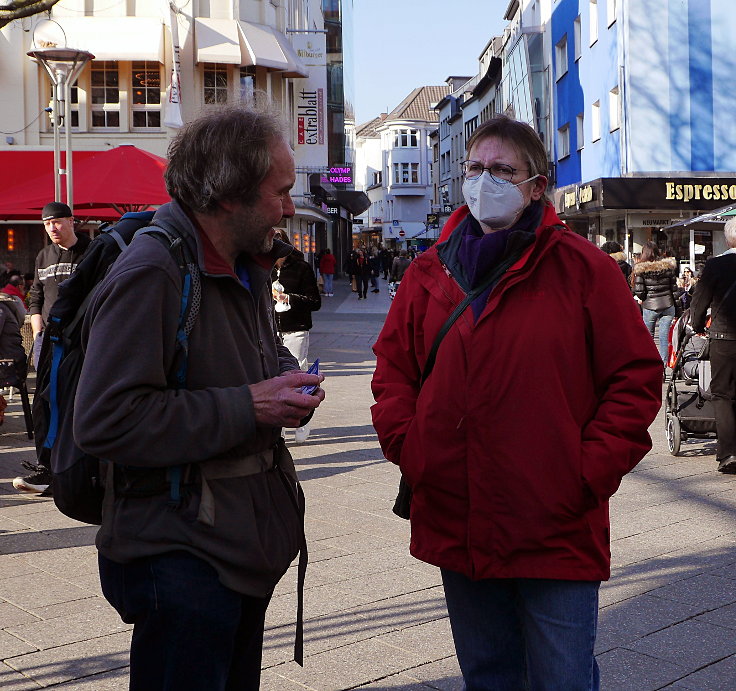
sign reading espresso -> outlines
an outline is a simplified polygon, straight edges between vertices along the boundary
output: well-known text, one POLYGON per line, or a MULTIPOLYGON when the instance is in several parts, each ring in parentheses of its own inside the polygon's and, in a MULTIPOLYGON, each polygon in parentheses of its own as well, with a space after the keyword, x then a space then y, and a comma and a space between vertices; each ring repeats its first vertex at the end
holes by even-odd
POLYGON ((578 185, 574 185, 558 190, 556 195, 557 207, 563 213, 587 212, 605 209, 677 210, 704 211, 713 210, 732 202, 736 202, 736 177, 727 178, 717 177, 705 178, 701 177, 669 178, 635 177, 637 178, 604 178, 578 185))
POLYGON ((736 181, 731 184, 680 184, 673 182, 667 182, 665 186, 666 192, 665 199, 681 201, 686 203, 692 200, 721 201, 736 201, 736 181))

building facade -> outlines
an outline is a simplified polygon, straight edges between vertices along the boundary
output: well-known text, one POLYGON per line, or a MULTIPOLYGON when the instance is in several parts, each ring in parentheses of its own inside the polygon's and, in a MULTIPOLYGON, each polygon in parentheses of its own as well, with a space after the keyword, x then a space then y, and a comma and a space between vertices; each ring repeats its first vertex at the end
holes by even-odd
MULTIPOLYGON (((335 225, 326 205, 313 195, 310 174, 330 171, 330 152, 340 150, 338 164, 350 159, 350 138, 346 136, 345 115, 341 115, 339 128, 333 112, 349 89, 339 83, 351 71, 342 59, 340 69, 328 70, 346 47, 353 0, 245 0, 234 5, 220 0, 170 7, 153 0, 111 5, 100 0, 73 0, 55 5, 49 13, 15 21, 0 30, 0 92, 6 96, 0 103, 0 130, 12 133, 0 141, 0 159, 4 161, 3 188, 12 186, 12 161, 22 161, 24 152, 54 149, 54 125, 44 111, 52 97, 52 85, 46 71, 27 56, 28 51, 56 46, 82 49, 94 54, 71 90, 71 131, 74 151, 101 151, 127 143, 163 157, 179 126, 211 104, 249 100, 256 91, 264 93, 284 115, 299 172, 293 194, 298 213, 286 224, 293 240, 310 258, 317 249, 340 245, 340 224, 335 225), (335 24, 336 5, 342 39, 329 41, 329 31, 335 24)), ((24 268, 46 240, 41 224, 31 218, 3 222, 0 203, 0 257, 24 268), (8 251, 8 230, 13 230, 14 250, 8 251)), ((62 139, 67 123, 60 123, 62 139)), ((342 114, 352 110, 343 103, 342 114)))
POLYGON ((557 176, 556 207, 566 221, 597 244, 616 239, 630 254, 637 254, 645 241, 654 240, 684 264, 699 270, 707 257, 725 250, 722 233, 706 225, 677 230, 662 230, 679 221, 736 201, 736 135, 728 116, 736 104, 736 99, 724 84, 724 76, 732 74, 736 59, 729 47, 736 27, 732 4, 726 0, 690 0, 656 3, 641 0, 555 0, 550 23, 552 54, 555 132, 554 160, 557 176))
POLYGON ((360 154, 361 180, 370 202, 370 208, 360 217, 372 241, 377 241, 387 247, 404 247, 411 244, 424 244, 436 235, 437 230, 427 217, 432 214, 433 192, 432 150, 430 140, 430 133, 437 128, 438 117, 435 107, 449 92, 449 87, 443 85, 417 87, 391 112, 357 128, 356 149, 360 154), (380 161, 376 156, 380 150, 380 161))

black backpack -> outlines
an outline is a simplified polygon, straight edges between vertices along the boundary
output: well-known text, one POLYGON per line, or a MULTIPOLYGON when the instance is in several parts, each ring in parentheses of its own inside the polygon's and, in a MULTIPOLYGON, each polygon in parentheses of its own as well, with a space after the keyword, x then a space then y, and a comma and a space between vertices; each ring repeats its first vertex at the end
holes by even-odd
MULTIPOLYGON (((53 499, 60 511, 71 518, 90 524, 100 524, 106 477, 110 464, 79 449, 73 438, 74 401, 84 359, 81 338, 82 322, 95 289, 137 233, 151 234, 162 242, 171 252, 181 270, 183 290, 177 335, 177 353, 174 370, 169 378, 173 388, 182 388, 186 381, 187 342, 198 313, 201 294, 199 268, 176 228, 167 224, 151 225, 154 211, 125 213, 116 224, 102 229, 100 234, 90 244, 72 275, 60 284, 58 296, 49 313, 37 369, 36 393, 33 404, 33 416, 37 453, 40 463, 51 469, 53 499)), ((173 496, 177 494, 180 469, 173 469, 170 490, 173 496)))

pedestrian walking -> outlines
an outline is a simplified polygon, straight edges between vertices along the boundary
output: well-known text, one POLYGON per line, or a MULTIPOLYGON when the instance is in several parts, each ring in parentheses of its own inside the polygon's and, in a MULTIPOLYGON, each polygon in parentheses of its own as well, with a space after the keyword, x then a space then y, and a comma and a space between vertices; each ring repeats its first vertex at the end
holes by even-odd
POLYGON ((655 338, 655 329, 659 324, 659 350, 663 365, 667 362, 669 343, 669 328, 676 313, 675 304, 677 266, 675 258, 662 257, 658 246, 651 240, 644 244, 640 256, 633 269, 634 283, 634 293, 641 302, 643 319, 652 337, 655 338))
POLYGON ((358 249, 356 252, 352 270, 356 280, 358 296, 358 300, 367 298, 368 285, 371 275, 371 267, 363 249, 358 249))
POLYGON ((724 226, 724 235, 729 248, 726 252, 707 261, 695 286, 691 308, 692 326, 695 333, 704 333, 706 324, 707 311, 710 306, 711 322, 708 330, 711 371, 711 382, 710 389, 716 421, 718 470, 723 473, 736 474, 736 218, 730 218, 724 226))
POLYGON ((368 256, 368 261, 370 269, 370 279, 372 290, 371 292, 376 293, 380 292, 378 285, 378 280, 381 269, 381 264, 377 249, 375 247, 370 249, 368 256))
POLYGON ((281 438, 281 427, 300 427, 325 398, 322 388, 307 396, 300 387, 319 384, 323 377, 301 371, 295 358, 277 339, 274 328, 271 272, 274 262, 292 249, 274 238, 274 226, 295 214, 290 192, 295 180, 294 158, 280 120, 271 113, 240 105, 215 108, 184 126, 170 144, 165 186, 173 201, 158 208, 152 224, 175 228, 198 263, 199 310, 188 341, 185 384, 177 383, 179 360, 177 335, 183 278, 175 254, 155 236, 138 235, 94 292, 83 326, 84 362, 76 396, 74 434, 80 449, 108 461, 114 476, 107 482, 102 524, 96 537, 102 592, 124 621, 134 624, 130 657, 130 690, 218 691, 259 688, 265 611, 275 587, 303 544, 303 514, 293 462, 281 438))
POLYGON ((400 250, 399 254, 400 255, 393 259, 391 270, 391 282, 398 283, 402 280, 403 276, 411 261, 408 257, 406 250, 400 250))
POLYGON ((468 141, 462 190, 466 203, 449 218, 439 242, 416 258, 406 271, 374 350, 377 360, 373 381, 373 420, 385 458, 397 463, 411 491, 411 554, 440 568, 457 656, 467 689, 531 689, 598 690, 600 677, 594 655, 600 582, 610 576, 608 502, 622 479, 652 446, 647 430, 661 405, 661 364, 618 267, 589 242, 562 225, 546 195, 547 154, 532 127, 500 115, 478 127, 468 141))
POLYGON ((389 273, 392 265, 393 257, 390 251, 386 247, 381 247, 379 253, 380 265, 384 280, 388 280, 389 273))
MULTIPOLYGON (((90 243, 90 239, 88 235, 75 232, 72 209, 66 204, 54 201, 47 204, 42 208, 41 217, 47 234, 51 242, 38 253, 35 261, 34 280, 29 292, 29 312, 33 338, 32 357, 34 367, 38 365, 46 322, 50 310, 57 298, 59 284, 69 277, 79 262, 90 243)), ((33 463, 23 462, 28 474, 14 478, 12 486, 20 492, 46 495, 50 494, 51 474, 50 468, 42 463, 33 463)))
POLYGON ((331 297, 334 295, 333 291, 334 289, 333 282, 336 264, 336 260, 330 249, 326 248, 320 260, 319 267, 320 273, 324 279, 324 292, 327 297, 331 297))
MULTIPOLYGON (((275 266, 272 272, 272 279, 280 284, 281 290, 274 297, 283 308, 275 312, 277 327, 285 345, 297 360, 301 369, 306 371, 309 366, 308 358, 309 346, 309 332, 312 327, 312 312, 319 310, 321 306, 321 297, 314 272, 304 259, 304 255, 298 249, 292 249, 291 253, 276 260, 275 266)), ((300 444, 306 441, 310 432, 310 427, 306 424, 295 429, 295 443, 300 444)), ((286 234, 280 228, 274 236, 291 246, 286 234)))

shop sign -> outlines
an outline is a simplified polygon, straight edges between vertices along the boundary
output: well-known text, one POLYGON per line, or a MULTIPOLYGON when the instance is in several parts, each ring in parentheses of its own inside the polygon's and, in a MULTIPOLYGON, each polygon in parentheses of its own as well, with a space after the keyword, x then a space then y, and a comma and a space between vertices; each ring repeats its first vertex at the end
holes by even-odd
POLYGON ((330 167, 327 172, 321 174, 320 183, 341 184, 353 185, 353 167, 349 164, 342 164, 344 165, 330 167))
POLYGON ((627 227, 662 228, 673 224, 683 219, 659 214, 651 214, 631 213, 626 215, 626 221, 627 227))
POLYGON ((586 185, 575 186, 571 189, 564 192, 562 199, 562 212, 572 208, 577 208, 584 204, 593 202, 595 198, 595 190, 593 184, 584 184, 586 185))
POLYGON ((719 208, 731 202, 736 202, 736 178, 711 178, 682 177, 678 178, 602 178, 602 200, 606 209, 670 209, 700 211, 706 211, 719 208))
POLYGON ((289 36, 294 48, 307 68, 308 77, 294 79, 294 98, 295 102, 294 123, 295 135, 294 151, 296 167, 323 167, 327 162, 327 111, 326 36, 322 34, 306 34, 294 33, 289 36))

